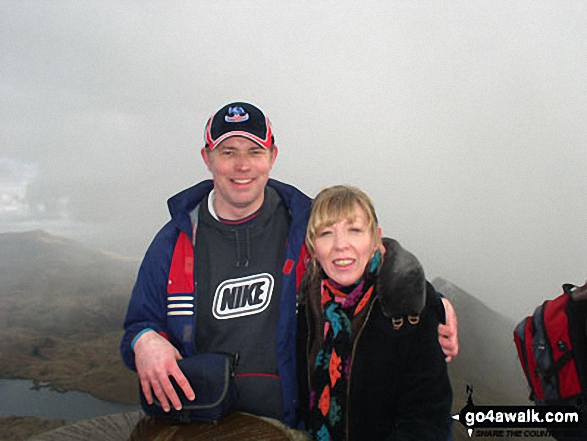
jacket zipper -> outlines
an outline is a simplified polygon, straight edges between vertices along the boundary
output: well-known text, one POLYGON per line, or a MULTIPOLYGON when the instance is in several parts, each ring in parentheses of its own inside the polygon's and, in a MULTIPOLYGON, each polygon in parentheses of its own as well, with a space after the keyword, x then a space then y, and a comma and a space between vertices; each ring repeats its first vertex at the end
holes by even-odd
POLYGON ((349 419, 350 397, 350 388, 352 368, 354 360, 357 345, 364 329, 370 317, 373 307, 374 307, 375 299, 372 299, 367 315, 361 327, 358 332, 354 342, 351 354, 347 384, 346 396, 346 400, 345 437, 345 441, 349 441, 349 419))

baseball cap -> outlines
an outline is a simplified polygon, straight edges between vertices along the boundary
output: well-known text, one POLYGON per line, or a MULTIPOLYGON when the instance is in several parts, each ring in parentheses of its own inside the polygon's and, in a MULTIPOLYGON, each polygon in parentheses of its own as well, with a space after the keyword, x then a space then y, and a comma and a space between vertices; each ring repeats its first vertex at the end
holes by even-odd
POLYGON ((218 146, 221 142, 230 137, 237 136, 241 136, 250 139, 264 148, 269 149, 274 142, 271 126, 269 120, 260 109, 250 103, 240 102, 235 102, 226 105, 216 112, 208 121, 206 125, 205 136, 205 141, 207 146, 211 150, 218 146))

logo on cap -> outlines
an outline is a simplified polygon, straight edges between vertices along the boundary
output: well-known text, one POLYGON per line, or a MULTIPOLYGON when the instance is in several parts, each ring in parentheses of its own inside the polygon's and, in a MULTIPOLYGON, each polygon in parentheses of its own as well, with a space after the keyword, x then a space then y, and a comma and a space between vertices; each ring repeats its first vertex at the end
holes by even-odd
POLYGON ((244 122, 248 120, 249 118, 249 114, 245 112, 243 108, 241 107, 229 107, 228 111, 228 115, 225 116, 225 121, 231 123, 235 123, 244 122))

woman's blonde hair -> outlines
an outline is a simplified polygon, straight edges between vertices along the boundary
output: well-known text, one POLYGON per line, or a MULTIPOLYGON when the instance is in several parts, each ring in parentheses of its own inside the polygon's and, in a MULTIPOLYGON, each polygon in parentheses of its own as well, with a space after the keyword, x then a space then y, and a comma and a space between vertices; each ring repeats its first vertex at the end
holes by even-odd
POLYGON ((305 242, 308 250, 312 259, 313 266, 317 269, 318 265, 315 258, 315 250, 314 243, 317 236, 321 230, 343 220, 353 223, 355 219, 355 208, 358 206, 366 215, 368 227, 371 233, 377 249, 382 245, 380 234, 378 232, 378 222, 374 207, 372 202, 368 195, 361 190, 355 187, 343 185, 337 185, 321 190, 313 201, 312 208, 308 223, 305 242))

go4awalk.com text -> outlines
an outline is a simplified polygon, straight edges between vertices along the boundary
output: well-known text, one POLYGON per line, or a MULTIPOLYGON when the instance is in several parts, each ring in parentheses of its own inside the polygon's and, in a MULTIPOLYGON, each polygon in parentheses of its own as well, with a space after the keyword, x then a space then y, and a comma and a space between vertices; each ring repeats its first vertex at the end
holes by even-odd
POLYGON ((467 428, 469 436, 477 436, 502 438, 513 437, 527 437, 531 438, 548 437, 564 432, 565 436, 579 435, 586 426, 586 418, 581 410, 574 406, 475 406, 469 404, 453 417, 467 428))
POLYGON ((544 437, 569 437, 573 439, 587 439, 587 413, 585 407, 577 405, 551 406, 478 406, 473 403, 472 394, 472 388, 468 387, 469 397, 466 405, 458 414, 453 415, 453 419, 464 425, 470 437, 476 436, 502 438, 517 437, 539 438, 544 437))

